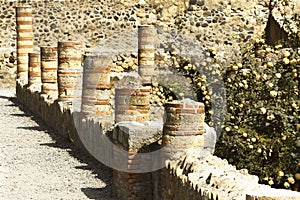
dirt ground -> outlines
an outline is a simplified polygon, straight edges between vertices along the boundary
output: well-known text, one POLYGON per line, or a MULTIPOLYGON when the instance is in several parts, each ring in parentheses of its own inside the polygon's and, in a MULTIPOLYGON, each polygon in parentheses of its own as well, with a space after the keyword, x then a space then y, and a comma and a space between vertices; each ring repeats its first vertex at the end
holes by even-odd
POLYGON ((6 200, 49 199, 53 200, 60 199, 89 199, 110 200, 114 199, 111 194, 111 170, 101 164, 65 139, 60 136, 44 124, 39 118, 34 116, 23 107, 16 102, 14 96, 14 88, 0 88, 0 200, 6 200))

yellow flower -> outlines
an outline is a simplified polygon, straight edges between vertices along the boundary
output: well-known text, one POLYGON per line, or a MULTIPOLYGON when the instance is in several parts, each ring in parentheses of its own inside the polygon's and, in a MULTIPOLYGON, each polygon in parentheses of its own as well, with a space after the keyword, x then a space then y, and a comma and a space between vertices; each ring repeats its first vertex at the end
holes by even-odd
POLYGON ((292 108, 297 109, 298 107, 296 103, 294 103, 296 102, 292 103, 291 107, 292 105, 292 108))
POLYGON ((282 171, 278 171, 278 175, 279 177, 283 177, 284 176, 284 172, 282 171))
POLYGON ((251 138, 252 143, 253 142, 256 142, 256 138, 252 137, 254 138, 251 138))
POLYGON ((246 137, 248 136, 247 133, 243 133, 243 137, 247 138, 246 137))
POLYGON ((293 78, 297 78, 298 76, 299 75, 295 72, 293 72, 292 75, 293 78))
POLYGON ((267 116, 267 120, 271 121, 276 118, 275 117, 273 114, 272 114, 267 116))
POLYGON ((273 67, 274 66, 272 62, 268 62, 267 65, 267 67, 273 67))
POLYGON ((276 78, 280 79, 282 77, 280 73, 277 73, 275 74, 276 78))
POLYGON ((206 95, 205 98, 205 100, 210 100, 210 96, 208 95, 206 95))
POLYGON ((270 96, 274 98, 275 97, 276 97, 278 93, 274 90, 270 91, 270 96))
POLYGON ((288 51, 284 51, 283 56, 286 58, 290 56, 290 52, 288 51))
POLYGON ((283 61, 285 65, 288 65, 290 62, 288 58, 283 58, 283 61))
POLYGON ((284 185, 285 188, 289 188, 290 186, 291 185, 287 182, 285 182, 284 185))
POLYGON ((237 71, 238 70, 238 66, 237 65, 233 65, 235 66, 232 66, 232 70, 237 71))
POLYGON ((292 177, 290 177, 287 179, 289 184, 294 184, 295 182, 294 178, 292 177))
POLYGON ((300 173, 296 173, 295 175, 295 179, 299 181, 300 179, 300 173))
POLYGON ((267 54, 268 53, 270 53, 272 49, 268 47, 266 49, 267 54))
POLYGON ((260 39, 260 43, 263 44, 265 43, 265 40, 264 39, 260 39))
POLYGON ((242 63, 239 63, 237 64, 238 68, 242 68, 243 67, 242 63))
POLYGON ((260 154, 262 151, 261 147, 260 149, 259 147, 256 152, 260 154))
POLYGON ((274 185, 274 184, 273 180, 269 180, 268 183, 270 186, 274 185))
POLYGON ((231 130, 230 127, 226 127, 225 130, 227 132, 229 132, 231 130))
POLYGON ((274 85, 273 83, 267 83, 268 87, 272 88, 274 85))
POLYGON ((292 59, 291 61, 290 59, 290 64, 293 65, 297 63, 296 59, 292 59))
POLYGON ((263 78, 265 81, 268 77, 265 73, 262 78, 263 78))
POLYGON ((262 114, 266 114, 267 111, 266 108, 263 107, 260 109, 262 114))

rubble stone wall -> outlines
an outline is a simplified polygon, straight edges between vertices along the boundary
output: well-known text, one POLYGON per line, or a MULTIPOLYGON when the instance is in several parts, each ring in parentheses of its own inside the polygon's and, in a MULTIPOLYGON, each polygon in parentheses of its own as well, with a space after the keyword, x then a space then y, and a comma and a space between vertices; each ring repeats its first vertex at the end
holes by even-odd
POLYGON ((205 44, 219 46, 226 45, 229 43, 234 43, 235 38, 248 39, 260 33, 264 30, 267 20, 268 9, 266 5, 266 0, 262 1, 241 1, 229 0, 225 1, 209 0, 183 0, 179 1, 151 0, 147 1, 150 6, 143 7, 136 1, 132 1, 120 0, 116 1, 110 0, 83 0, 79 1, 69 0, 26 0, 21 1, 14 0, 10 1, 6 0, 1 0, 0 11, 1 11, 0 20, 2 25, 0 33, 1 34, 0 49, 16 49, 16 31, 15 6, 24 4, 24 2, 32 5, 34 22, 34 44, 37 46, 54 45, 59 40, 79 40, 84 42, 88 48, 95 47, 105 39, 122 32, 130 31, 136 28, 147 19, 147 23, 154 23, 158 25, 173 28, 178 28, 173 24, 181 22, 184 33, 190 35, 205 44))

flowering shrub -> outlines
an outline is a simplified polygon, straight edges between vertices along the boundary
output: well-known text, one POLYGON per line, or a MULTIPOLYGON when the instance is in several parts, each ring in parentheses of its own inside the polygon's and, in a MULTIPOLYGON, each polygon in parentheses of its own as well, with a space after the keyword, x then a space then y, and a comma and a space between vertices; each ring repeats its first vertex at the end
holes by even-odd
MULTIPOLYGON (((239 62, 235 62, 224 69, 215 57, 217 53, 214 48, 208 50, 205 62, 200 64, 196 62, 182 58, 176 54, 172 56, 173 62, 169 63, 174 69, 189 79, 194 88, 197 93, 198 100, 205 103, 206 107, 206 121, 211 125, 215 125, 223 121, 212 121, 211 116, 221 113, 213 113, 211 108, 213 103, 219 103, 213 97, 217 93, 212 89, 222 87, 217 79, 223 79, 224 85, 226 89, 226 98, 227 110, 225 122, 222 127, 223 131, 216 148, 216 155, 226 159, 239 168, 247 168, 251 173, 259 176, 261 183, 269 184, 274 187, 292 189, 298 191, 300 184, 300 138, 299 134, 300 124, 300 99, 299 95, 300 49, 291 49, 278 45, 274 47, 266 45, 263 39, 259 39, 253 44, 246 42, 242 48, 242 56, 239 62)), ((219 93, 217 96, 222 97, 219 93)))
POLYGON ((279 45, 274 48, 264 44, 264 40, 257 40, 254 46, 249 43, 243 50, 242 63, 235 63, 227 68, 224 78, 227 95, 227 115, 222 136, 218 143, 216 153, 220 157, 226 158, 233 164, 240 168, 247 168, 250 173, 258 175, 261 182, 266 183, 275 187, 280 187, 298 190, 300 184, 299 175, 300 169, 298 164, 300 159, 299 146, 299 130, 300 116, 299 110, 300 102, 299 93, 300 51, 292 49, 286 49, 279 45))

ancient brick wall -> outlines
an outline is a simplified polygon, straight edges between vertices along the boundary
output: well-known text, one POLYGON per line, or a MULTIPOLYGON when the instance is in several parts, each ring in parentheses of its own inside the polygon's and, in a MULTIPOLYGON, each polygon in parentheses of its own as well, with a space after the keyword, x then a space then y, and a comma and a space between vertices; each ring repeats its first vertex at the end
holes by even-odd
MULTIPOLYGON (((126 200, 148 199, 260 199, 299 199, 299 194, 294 192, 275 190, 262 186, 257 183, 258 178, 248 174, 246 170, 237 171, 234 167, 219 158, 212 156, 210 152, 205 150, 204 104, 187 99, 169 102, 158 108, 165 109, 166 115, 163 122, 162 116, 152 119, 150 113, 155 103, 151 102, 152 91, 149 85, 155 75, 152 70, 153 58, 153 45, 148 41, 153 41, 151 34, 139 31, 137 36, 139 44, 135 47, 142 47, 144 40, 149 48, 145 48, 141 51, 134 50, 138 55, 131 52, 125 58, 117 57, 116 62, 121 66, 131 56, 132 67, 142 61, 143 70, 139 69, 131 72, 115 72, 107 70, 108 66, 105 60, 100 64, 100 68, 96 63, 107 58, 102 53, 91 62, 96 68, 89 71, 99 73, 99 80, 95 79, 95 85, 92 93, 84 94, 84 98, 95 97, 96 103, 89 103, 91 107, 95 106, 100 111, 107 111, 104 116, 96 112, 90 112, 94 108, 89 108, 87 113, 81 112, 82 93, 76 96, 72 95, 65 98, 65 94, 71 93, 84 85, 91 85, 85 80, 78 87, 73 75, 81 74, 84 79, 92 78, 83 76, 81 68, 82 58, 91 55, 86 51, 86 47, 78 45, 77 41, 62 43, 48 36, 50 47, 36 47, 41 48, 41 92, 36 88, 29 87, 27 80, 31 80, 30 76, 20 76, 17 80, 17 99, 61 134, 67 137, 78 146, 84 146, 93 156, 104 164, 114 169, 113 184, 115 194, 118 198, 126 200), (67 78, 64 72, 69 72, 67 78)), ((29 75, 30 67, 22 73, 29 75)), ((149 28, 149 26, 139 26, 140 29, 149 28)), ((64 1, 63 3, 75 3, 75 1, 64 1)), ((27 19, 17 21, 20 25, 27 19)), ((17 45, 22 40, 18 37, 17 45)), ((28 26, 28 30, 34 27, 28 26)), ((90 1, 80 1, 84 3, 90 1)))

